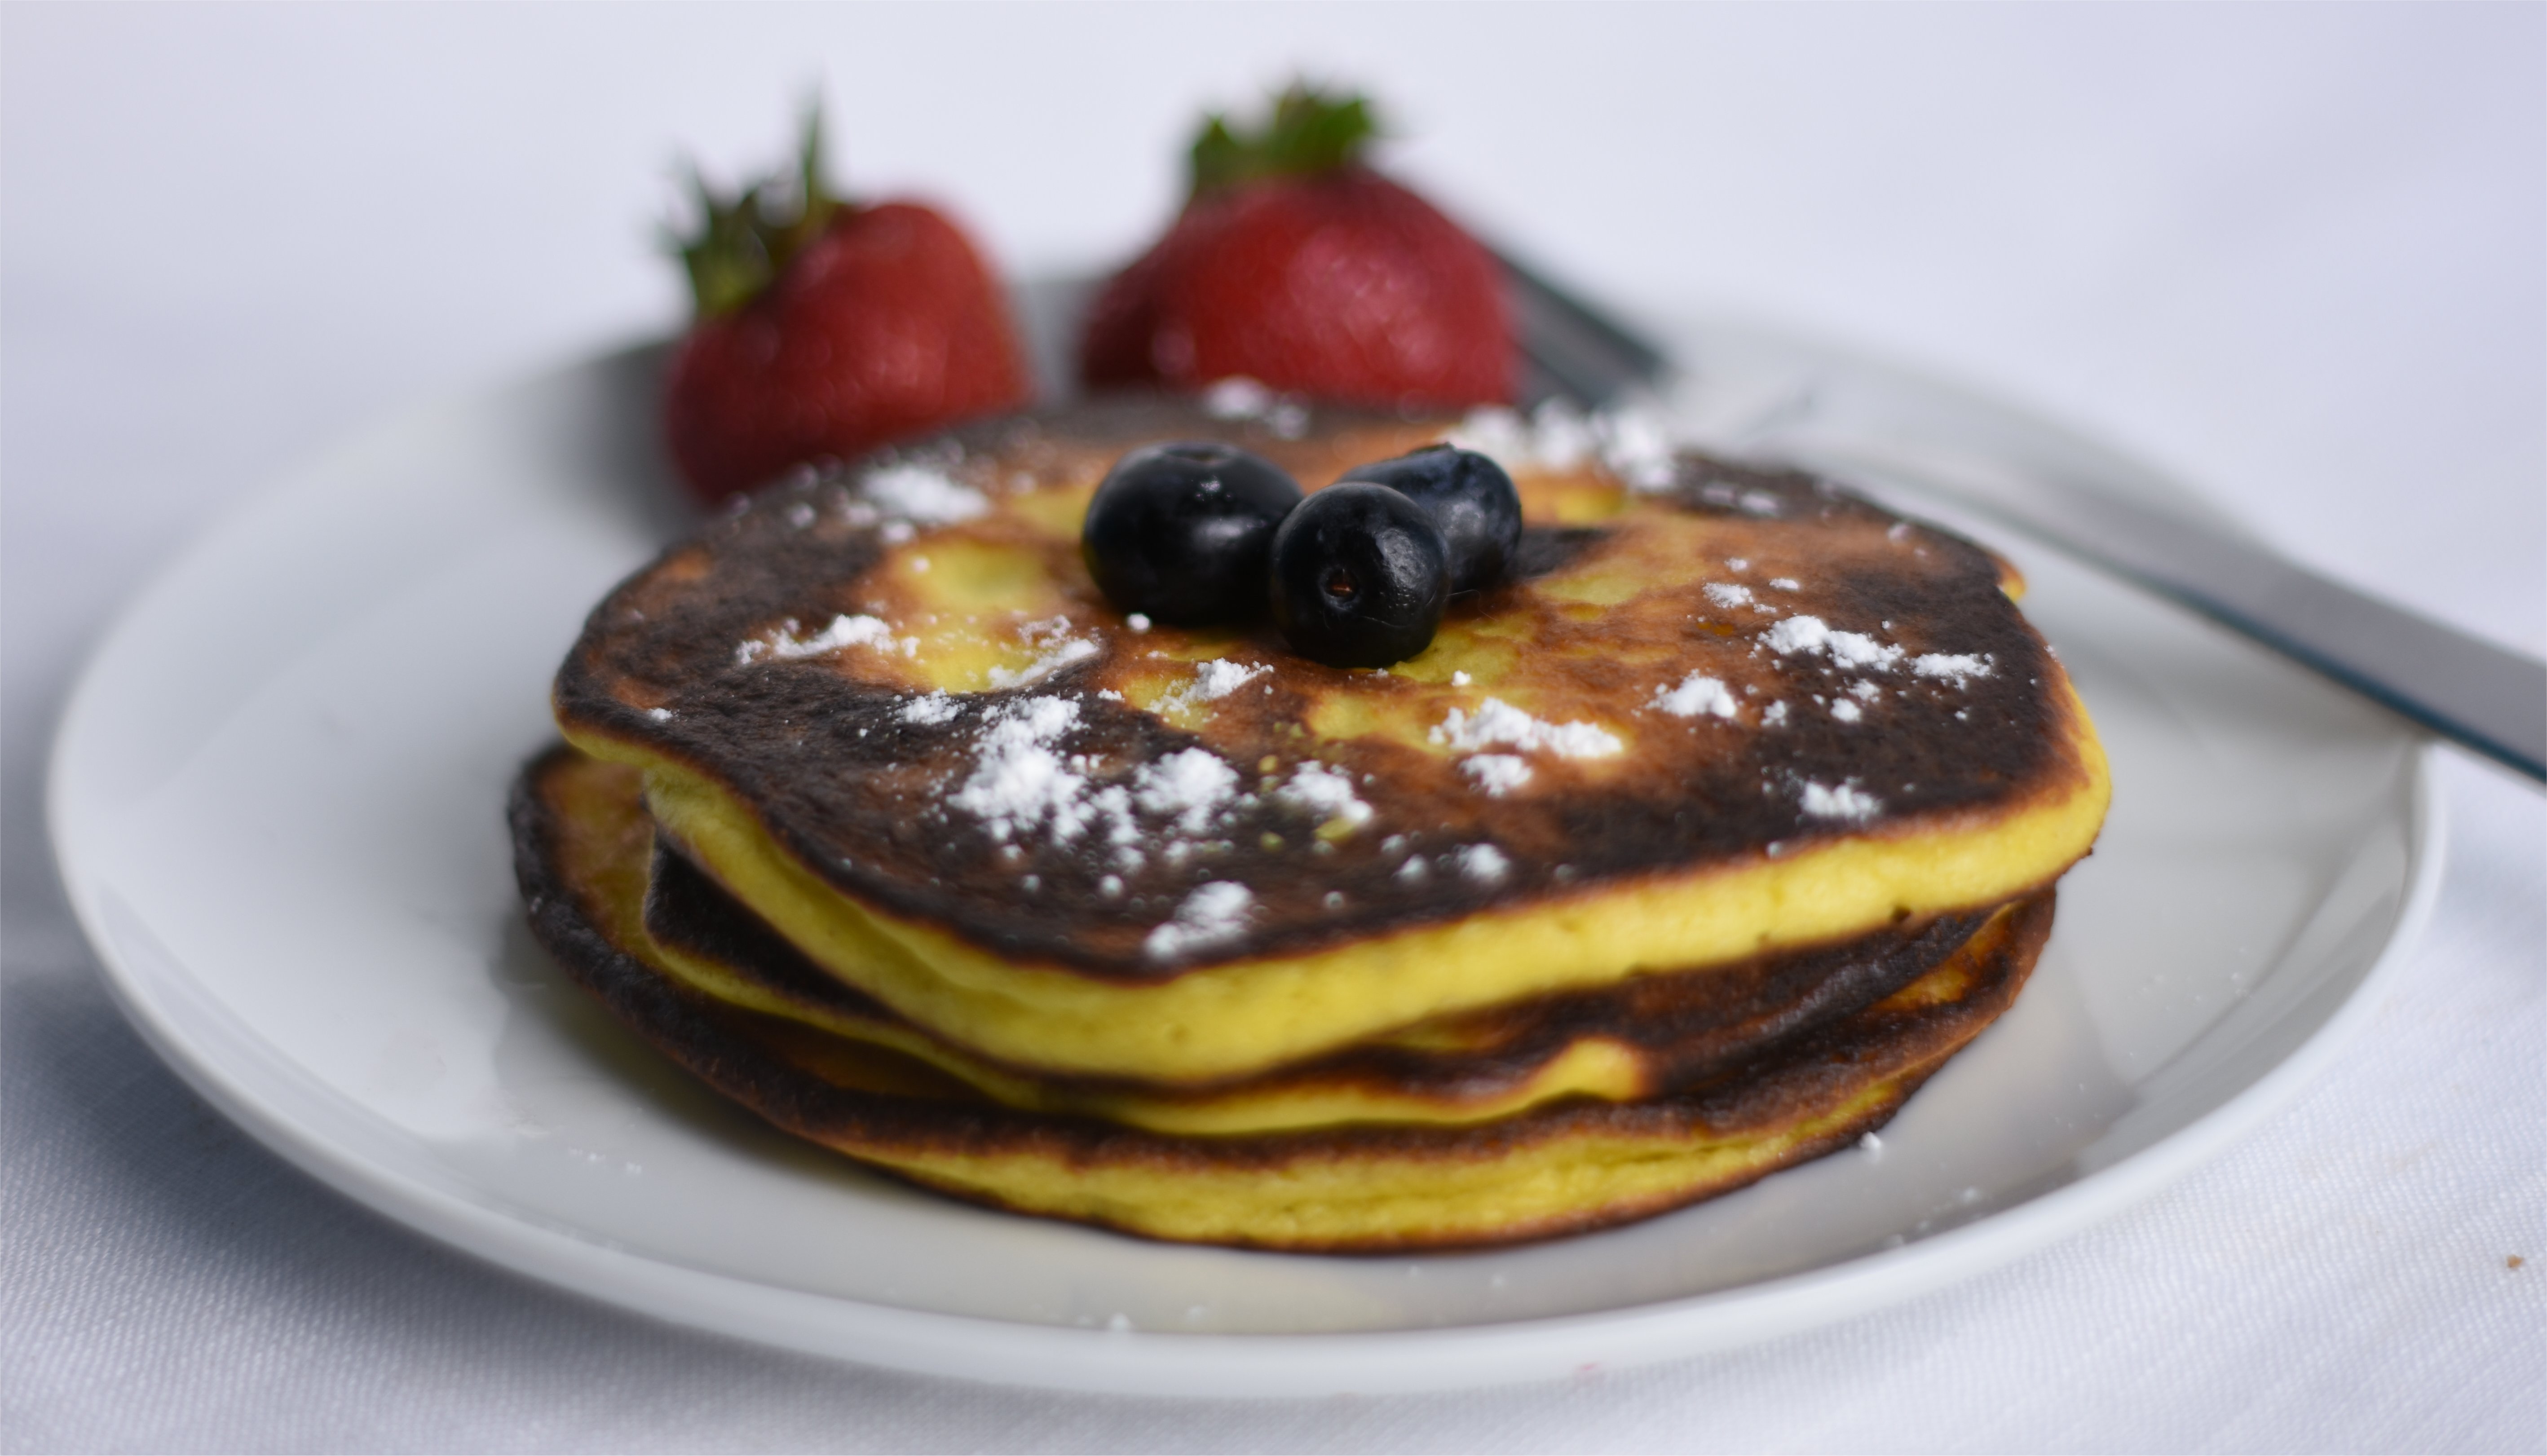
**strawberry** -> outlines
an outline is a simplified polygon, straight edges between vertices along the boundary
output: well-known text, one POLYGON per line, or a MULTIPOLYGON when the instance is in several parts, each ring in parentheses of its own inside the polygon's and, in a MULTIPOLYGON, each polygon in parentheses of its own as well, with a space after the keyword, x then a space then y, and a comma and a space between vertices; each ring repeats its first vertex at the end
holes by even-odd
POLYGON ((878 445, 1021 404, 1029 390, 1002 294, 966 236, 940 213, 915 202, 852 204, 829 195, 821 180, 820 115, 808 121, 798 179, 788 188, 771 179, 725 198, 694 181, 703 221, 697 234, 679 242, 697 304, 697 318, 671 359, 663 382, 662 422, 669 453, 694 493, 709 503, 759 485, 795 465, 859 455, 878 445))
POLYGON ((1192 147, 1190 199, 1164 238, 1106 285, 1092 311, 1082 340, 1082 376, 1090 385, 1156 385, 1186 391, 1235 376, 1332 400, 1393 406, 1507 402, 1518 375, 1500 267, 1488 251, 1419 196, 1364 166, 1361 154, 1375 130, 1366 102, 1296 85, 1278 99, 1267 128, 1242 136, 1221 117, 1210 118, 1192 147))

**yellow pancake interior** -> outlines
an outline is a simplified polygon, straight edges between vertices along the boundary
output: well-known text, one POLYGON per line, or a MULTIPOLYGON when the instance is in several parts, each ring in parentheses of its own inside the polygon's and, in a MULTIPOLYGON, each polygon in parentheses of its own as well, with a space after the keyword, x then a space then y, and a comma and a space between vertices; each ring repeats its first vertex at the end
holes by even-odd
POLYGON ((633 770, 579 756, 551 770, 552 793, 593 847, 582 856, 583 897, 631 951, 675 982, 739 1008, 787 1019, 923 1062, 1008 1107, 1100 1119, 1161 1132, 1230 1136, 1355 1122, 1454 1123, 1490 1121, 1569 1095, 1621 1102, 1657 1095, 1847 1013, 1925 972, 1980 923, 1967 916, 1909 935, 1880 934, 1832 954, 1712 973, 1703 984, 1675 978, 1648 980, 1607 995, 1554 998, 1406 1029, 1337 1057, 1226 1085, 1195 1089, 1031 1076, 932 1037, 870 998, 842 990, 680 861, 657 849, 648 875, 620 861, 646 852, 650 835, 633 770), (644 913, 631 913, 626 897, 644 894, 644 913))

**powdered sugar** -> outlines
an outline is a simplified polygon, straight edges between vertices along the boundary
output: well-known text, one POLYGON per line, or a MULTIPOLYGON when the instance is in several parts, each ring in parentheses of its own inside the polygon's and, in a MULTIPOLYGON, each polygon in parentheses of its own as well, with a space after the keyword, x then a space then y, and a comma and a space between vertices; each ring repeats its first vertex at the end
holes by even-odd
POLYGON ((1800 615, 1775 623, 1761 640, 1771 649, 1783 655, 1819 650, 1827 642, 1829 635, 1827 624, 1817 616, 1800 615))
POLYGON ((1200 402, 1205 412, 1216 419, 1249 419, 1259 417, 1274 405, 1277 397, 1273 390, 1251 377, 1237 376, 1218 381, 1209 385, 1202 394, 1200 402))
POLYGON ((1678 686, 1657 688, 1651 706, 1678 717, 1689 718, 1706 714, 1729 721, 1738 718, 1737 702, 1723 681, 1693 670, 1678 686))
POLYGON ((1971 679, 1989 676, 1993 668, 1992 658, 1987 655, 1929 653, 1913 658, 1911 665, 1913 673, 1919 676, 1946 679, 1959 688, 1966 686, 1971 679))
POLYGON ((1593 724, 1579 721, 1560 725, 1544 723, 1499 699, 1489 697, 1471 714, 1455 707, 1449 710, 1444 722, 1429 732, 1431 741, 1464 752, 1508 744, 1525 752, 1550 752, 1565 758, 1591 758, 1619 754, 1625 746, 1618 737, 1593 724))
POLYGON ((1703 589, 1707 597, 1718 607, 1729 609, 1752 603, 1755 596, 1748 587, 1737 584, 1723 583, 1707 583, 1703 589))
POLYGON ((989 500, 979 491, 954 481, 940 470, 914 461, 879 466, 861 476, 860 486, 866 500, 887 516, 920 525, 945 525, 973 519, 989 511, 989 500))
POLYGON ((1761 638, 1762 642, 1783 655, 1804 652, 1826 652, 1837 666, 1856 669, 1890 667, 1904 655, 1903 649, 1865 634, 1831 629, 1821 618, 1800 614, 1776 623, 1761 638))
POLYGON ((1449 435, 1450 444, 1491 457, 1510 470, 1571 471, 1590 457, 1598 442, 1585 417, 1560 401, 1550 400, 1530 417, 1504 406, 1483 406, 1472 410, 1449 435))
POLYGON ((1677 477, 1671 441, 1658 416, 1630 406, 1587 416, 1561 400, 1548 400, 1526 416, 1505 406, 1485 406, 1472 410, 1450 434, 1449 443, 1489 456, 1512 471, 1571 471, 1596 459, 1609 472, 1638 491, 1667 489, 1677 477))
POLYGON ((1249 682, 1272 671, 1269 664, 1245 664, 1223 659, 1212 659, 1196 664, 1193 696, 1202 701, 1213 701, 1227 696, 1249 682))
POLYGON ((1459 766, 1481 791, 1499 798, 1528 783, 1534 774, 1529 762, 1516 754, 1478 752, 1485 748, 1512 747, 1527 752, 1545 752, 1567 758, 1591 758, 1617 754, 1625 746, 1617 736, 1591 723, 1547 724, 1496 698, 1488 698, 1472 713, 1455 707, 1449 710, 1443 723, 1429 731, 1431 741, 1470 755, 1459 766))
POLYGON ((924 726, 937 726, 951 721, 960 713, 960 706, 949 693, 939 690, 906 703, 898 716, 903 723, 924 726))
POLYGON ((996 689, 1023 687, 1039 682, 1071 664, 1098 655, 1101 648, 1094 639, 1070 636, 1071 620, 1064 615, 1047 619, 1026 622, 1018 627, 1017 636, 1026 645, 1038 649, 1039 655, 1023 667, 1013 668, 995 666, 988 673, 991 686, 996 689))
POLYGON ((1209 659, 1196 664, 1193 679, 1163 694, 1152 706, 1160 713, 1188 712, 1202 704, 1223 699, 1257 678, 1272 672, 1271 665, 1243 663, 1226 659, 1209 659))
POLYGON ((1527 760, 1510 754, 1477 754, 1462 761, 1459 768, 1487 795, 1499 798, 1527 784, 1534 774, 1527 760))
POLYGON ((1454 854, 1460 872, 1472 881, 1488 884, 1497 883, 1506 878, 1510 870, 1510 861, 1495 845, 1484 843, 1462 846, 1454 854))
POLYGON ((1141 768, 1135 776, 1133 796, 1143 811, 1172 817, 1183 832, 1195 835, 1208 829, 1217 814, 1236 796, 1237 774, 1231 766, 1208 749, 1186 748, 1141 768))
POLYGON ((1604 464, 1612 473, 1633 490, 1644 491, 1669 489, 1678 476, 1672 441, 1658 416, 1642 409, 1628 408, 1609 411, 1595 417, 1595 431, 1601 438, 1604 464))
POLYGON ((1079 799, 1088 781, 1068 766, 1054 747, 1078 723, 1079 703, 1059 697, 1036 697, 1000 705, 991 710, 977 750, 975 771, 947 801, 951 807, 979 816, 994 839, 1002 842, 1055 820, 1055 837, 1067 841, 1085 827, 1085 814, 1079 799))
POLYGON ((1255 895, 1245 886, 1233 882, 1217 881, 1203 884, 1190 893, 1179 906, 1172 919, 1153 928, 1143 943, 1150 960, 1166 962, 1182 959, 1190 953, 1242 937, 1255 895))
POLYGON ((990 669, 988 676, 993 688, 1002 689, 1029 686, 1043 680, 1064 667, 1098 654, 1099 647, 1094 641, 1075 639, 1060 643, 1023 667, 1013 669, 996 666, 990 669))
POLYGON ((1869 821, 1882 812, 1882 800, 1846 782, 1834 787, 1808 781, 1801 784, 1801 810, 1810 816, 1857 822, 1869 821))
POLYGON ((852 646, 891 648, 894 644, 891 627, 880 618, 864 615, 837 615, 820 632, 811 637, 801 637, 801 624, 794 618, 785 619, 776 629, 738 644, 734 658, 737 665, 747 665, 765 657, 775 660, 790 660, 824 655, 852 646))
POLYGON ((1828 634, 1828 650, 1836 665, 1848 668, 1888 668, 1905 655, 1901 647, 1885 643, 1870 636, 1852 632, 1834 631, 1828 634))
POLYGON ((1296 439, 1305 433, 1310 419, 1308 409, 1296 399, 1281 395, 1252 378, 1241 376, 1219 380, 1205 390, 1200 401, 1205 412, 1218 420, 1261 420, 1280 439, 1296 439))
MULTIPOLYGON (((1113 849, 1107 861, 1122 874, 1138 873, 1149 861, 1140 846, 1160 833, 1144 827, 1143 816, 1179 835, 1200 835, 1214 827, 1229 810, 1255 805, 1255 797, 1239 794, 1237 770, 1206 748, 1187 748, 1136 769, 1126 782, 1098 784, 1090 776, 1102 771, 1101 758, 1064 754, 1064 741, 1080 725, 1080 704, 1068 697, 1038 696, 996 703, 984 714, 970 774, 944 803, 978 819, 994 841, 1004 845, 1039 830, 1057 844, 1069 845, 1092 833, 1113 849)), ((904 705, 905 721, 936 722, 952 716, 955 704, 934 693, 904 705)), ((1172 867, 1216 846, 1174 837, 1156 850, 1172 867)))
POLYGON ((1372 809, 1356 795, 1351 775, 1313 761, 1300 764, 1287 782, 1274 792, 1277 801, 1329 822, 1340 822, 1348 828, 1361 826, 1372 817, 1372 809))

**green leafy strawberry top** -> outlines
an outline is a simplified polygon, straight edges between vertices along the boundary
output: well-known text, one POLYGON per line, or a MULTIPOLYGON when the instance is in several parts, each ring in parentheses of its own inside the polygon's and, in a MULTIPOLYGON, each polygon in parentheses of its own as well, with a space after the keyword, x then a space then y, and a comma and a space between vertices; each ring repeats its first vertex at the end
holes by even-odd
POLYGON ((1358 161, 1364 144, 1379 133, 1367 100, 1360 95, 1331 95, 1311 83, 1295 82, 1275 99, 1271 116, 1260 129, 1236 130, 1225 116, 1210 115, 1190 150, 1192 196, 1264 179, 1312 175, 1333 170, 1358 161))
POLYGON ((766 177, 730 196, 714 191, 693 165, 690 180, 702 218, 695 233, 672 232, 669 239, 684 263, 701 319, 738 311, 765 290, 796 255, 821 234, 849 204, 830 193, 823 180, 823 125, 819 104, 808 110, 796 178, 766 177))

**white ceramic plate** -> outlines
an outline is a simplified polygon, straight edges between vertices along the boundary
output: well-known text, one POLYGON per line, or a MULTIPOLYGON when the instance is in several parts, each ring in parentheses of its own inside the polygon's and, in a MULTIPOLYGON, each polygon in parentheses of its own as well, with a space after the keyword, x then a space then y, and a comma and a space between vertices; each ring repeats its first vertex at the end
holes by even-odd
MULTIPOLYGON (((1752 1341, 1861 1312, 2008 1260, 2151 1193, 2284 1103, 2353 1027, 2434 894, 2439 844, 2418 739, 2388 717, 2184 616, 2021 542, 2000 541, 2032 577, 2028 609, 2068 662, 2112 753, 2116 807, 2096 854, 2064 884, 2058 933, 2018 1006, 1911 1101, 1874 1153, 1848 1152, 1709 1204, 1616 1232, 1497 1253, 1332 1259, 1164 1246, 938 1201, 777 1134, 705 1092, 621 1033, 544 961, 516 910, 501 805, 515 766, 547 740, 546 684, 589 605, 683 519, 651 444, 652 356, 641 350, 395 420, 284 482, 217 529, 132 608, 92 663, 67 712, 51 767, 50 823, 69 895, 133 1023, 202 1093, 287 1158, 395 1219, 508 1267, 652 1315, 812 1352, 986 1380, 1159 1393, 1287 1394, 1444 1387, 1540 1377, 1752 1341)), ((1893 486, 1939 471, 2056 464, 2071 477, 2202 508, 2158 478, 2018 412, 1819 346, 1718 323, 1676 340, 1700 371, 1688 417, 1706 429, 1780 432, 1832 458, 1885 460, 1893 486)))

